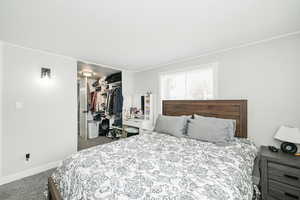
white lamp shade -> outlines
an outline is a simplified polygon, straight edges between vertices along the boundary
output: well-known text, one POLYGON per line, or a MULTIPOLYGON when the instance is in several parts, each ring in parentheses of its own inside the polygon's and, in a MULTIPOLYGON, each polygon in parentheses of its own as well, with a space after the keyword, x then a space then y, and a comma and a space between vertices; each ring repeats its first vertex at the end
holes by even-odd
POLYGON ((300 144, 300 132, 298 128, 291 127, 285 126, 281 126, 276 133, 274 137, 276 139, 284 142, 288 142, 293 143, 300 144))

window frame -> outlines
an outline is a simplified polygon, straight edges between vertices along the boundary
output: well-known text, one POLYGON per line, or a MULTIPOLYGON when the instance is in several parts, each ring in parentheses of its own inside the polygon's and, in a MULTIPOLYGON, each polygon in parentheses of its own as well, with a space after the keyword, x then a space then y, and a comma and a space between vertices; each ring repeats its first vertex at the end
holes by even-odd
MULTIPOLYGON (((163 71, 159 73, 159 94, 160 102, 163 103, 161 102, 166 99, 161 98, 163 97, 162 80, 162 76, 178 73, 191 71, 196 70, 198 70, 208 68, 212 68, 213 70, 213 98, 207 99, 193 99, 196 100, 208 100, 217 99, 218 97, 218 70, 219 64, 218 62, 214 62, 212 63, 202 64, 190 66, 191 67, 186 67, 179 69, 163 71)), ((187 99, 176 99, 179 100, 189 100, 187 99)), ((185 95, 186 97, 186 94, 185 95)))

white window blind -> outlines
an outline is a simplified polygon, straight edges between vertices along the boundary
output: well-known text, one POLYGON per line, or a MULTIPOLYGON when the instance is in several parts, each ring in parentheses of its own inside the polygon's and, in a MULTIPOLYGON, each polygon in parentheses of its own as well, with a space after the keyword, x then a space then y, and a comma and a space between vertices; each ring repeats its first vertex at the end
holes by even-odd
POLYGON ((216 77, 217 63, 212 63, 214 64, 210 64, 203 66, 193 67, 192 69, 188 69, 183 71, 171 72, 166 72, 161 74, 160 78, 161 100, 200 100, 211 99, 216 98, 217 86, 216 81, 216 77))

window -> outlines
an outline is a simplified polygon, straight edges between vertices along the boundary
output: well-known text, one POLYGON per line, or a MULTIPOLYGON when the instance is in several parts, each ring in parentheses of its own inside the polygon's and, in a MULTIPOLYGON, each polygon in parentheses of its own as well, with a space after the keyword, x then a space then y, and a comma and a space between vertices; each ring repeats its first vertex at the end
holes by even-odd
POLYGON ((169 72, 162 73, 160 76, 160 80, 161 100, 200 100, 211 99, 216 98, 217 87, 216 81, 217 67, 217 63, 214 63, 195 67, 183 71, 169 72))

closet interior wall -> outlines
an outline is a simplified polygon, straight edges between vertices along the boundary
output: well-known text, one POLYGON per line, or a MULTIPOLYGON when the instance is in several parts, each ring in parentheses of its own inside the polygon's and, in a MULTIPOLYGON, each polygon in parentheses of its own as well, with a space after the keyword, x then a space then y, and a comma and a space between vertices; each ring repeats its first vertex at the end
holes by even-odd
POLYGON ((122 83, 121 72, 110 74, 106 74, 106 76, 100 76, 92 77, 80 76, 78 83, 79 83, 78 96, 78 108, 79 135, 86 140, 95 138, 99 136, 110 136, 110 132, 113 128, 117 127, 121 128, 122 126, 123 95, 122 94, 122 83))

